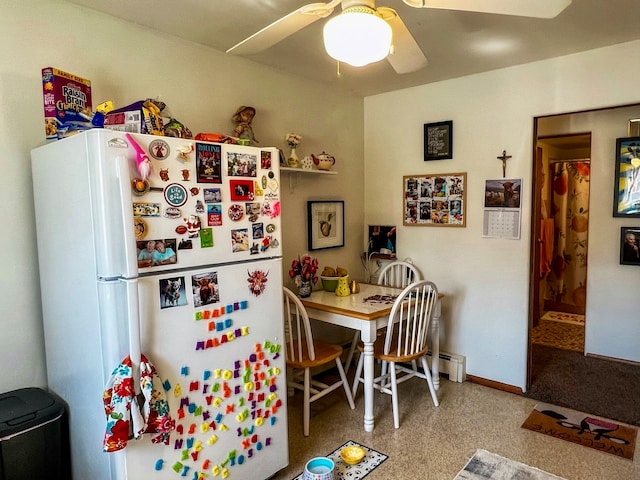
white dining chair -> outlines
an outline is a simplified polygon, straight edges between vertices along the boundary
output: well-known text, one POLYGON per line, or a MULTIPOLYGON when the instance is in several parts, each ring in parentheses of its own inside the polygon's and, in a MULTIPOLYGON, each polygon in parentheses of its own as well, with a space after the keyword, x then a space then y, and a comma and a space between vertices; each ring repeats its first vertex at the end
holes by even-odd
MULTIPOLYGON (((409 259, 393 261, 383 267, 377 278, 377 284, 387 286, 403 288, 414 282, 423 279, 419 270, 409 259)), ((348 371, 358 346, 360 339, 360 334, 356 331, 353 337, 345 363, 345 370, 348 371)))
MULTIPOLYGON (((374 358, 387 364, 388 368, 374 379, 374 389, 392 396, 394 427, 399 429, 398 394, 398 384, 417 376, 426 380, 434 405, 439 406, 430 368, 427 361, 428 345, 428 337, 431 319, 435 310, 439 292, 433 281, 421 280, 406 287, 394 302, 387 324, 384 336, 379 336, 374 345, 374 358), (414 367, 417 360, 422 365, 422 371, 414 367)), ((352 391, 354 398, 360 383, 364 382, 362 375, 364 355, 360 346, 360 356, 356 369, 352 391)))
POLYGON ((349 384, 340 359, 344 349, 340 346, 313 338, 310 321, 304 306, 293 292, 287 288, 283 286, 286 362, 287 370, 287 387, 304 391, 303 408, 303 430, 304 436, 309 436, 310 410, 310 404, 342 386, 344 390, 351 409, 355 408, 349 384), (311 368, 327 364, 334 360, 341 379, 329 385, 311 377, 311 368))

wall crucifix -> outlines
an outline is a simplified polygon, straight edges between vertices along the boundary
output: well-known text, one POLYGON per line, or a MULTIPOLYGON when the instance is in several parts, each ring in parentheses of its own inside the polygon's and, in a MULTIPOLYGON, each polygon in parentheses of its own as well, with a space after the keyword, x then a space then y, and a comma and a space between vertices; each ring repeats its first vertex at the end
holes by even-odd
POLYGON ((511 158, 512 158, 512 156, 506 154, 506 150, 503 150, 502 155, 497 157, 498 160, 499 158, 502 162, 503 178, 506 178, 506 161, 511 158))

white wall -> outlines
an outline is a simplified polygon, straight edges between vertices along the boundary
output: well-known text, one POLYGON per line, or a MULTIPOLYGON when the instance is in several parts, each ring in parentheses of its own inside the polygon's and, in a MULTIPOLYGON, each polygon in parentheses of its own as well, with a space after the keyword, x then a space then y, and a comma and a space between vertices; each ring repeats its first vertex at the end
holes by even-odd
MULTIPOLYGON (((625 62, 630 58, 637 58, 640 42, 636 41, 606 48, 365 98, 365 224, 398 224, 398 251, 400 257, 411 256, 427 278, 434 280, 445 294, 441 349, 466 356, 469 374, 524 388, 526 380, 530 245, 531 189, 533 162, 533 119, 538 116, 640 102, 636 78, 640 73, 640 64, 625 62), (402 227, 402 176, 415 174, 467 172, 467 228, 402 227), (501 162, 495 158, 504 150, 512 156, 507 165, 507 178, 522 178, 522 235, 520 240, 482 239, 482 205, 485 179, 502 177, 501 162), (453 160, 423 162, 423 123, 453 120, 453 160)), ((640 298, 637 294, 638 271, 618 264, 619 228, 622 224, 638 225, 638 219, 622 220, 612 218, 615 137, 627 136, 627 122, 594 135, 593 156, 604 158, 592 172, 587 317, 587 348, 590 353, 640 361, 640 298)))
POLYGON ((112 99, 118 108, 148 97, 157 97, 168 104, 172 114, 195 132, 232 133, 231 117, 239 105, 252 105, 258 109, 253 128, 260 144, 283 147, 285 132, 296 131, 305 137, 298 151, 301 156, 326 150, 337 157, 338 176, 302 179, 290 194, 287 177, 282 179, 285 271, 294 256, 306 251, 306 200, 311 199, 345 199, 347 247, 324 251, 318 255, 322 264, 341 264, 357 272, 360 266, 358 255, 364 242, 361 220, 363 216, 363 100, 308 81, 283 75, 248 61, 167 36, 56 0, 4 0, 0 5, 0 141, 3 153, 0 162, 2 270, 0 286, 0 392, 28 386, 45 386, 46 382, 29 151, 44 142, 41 67, 53 66, 91 80, 94 105, 112 99))

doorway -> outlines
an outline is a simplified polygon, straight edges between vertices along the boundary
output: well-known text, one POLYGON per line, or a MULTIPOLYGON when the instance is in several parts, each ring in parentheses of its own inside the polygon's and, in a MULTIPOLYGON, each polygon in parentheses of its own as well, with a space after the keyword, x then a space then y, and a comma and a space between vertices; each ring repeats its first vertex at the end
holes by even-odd
MULTIPOLYGON (((531 343, 562 349, 584 352, 585 324, 585 312, 587 285, 591 153, 591 132, 564 135, 537 135, 535 173, 535 202, 538 206, 533 228, 538 247, 532 256, 534 285, 533 292, 534 315, 531 324, 531 343)), ((544 118, 537 119, 539 130, 545 131, 544 118)))

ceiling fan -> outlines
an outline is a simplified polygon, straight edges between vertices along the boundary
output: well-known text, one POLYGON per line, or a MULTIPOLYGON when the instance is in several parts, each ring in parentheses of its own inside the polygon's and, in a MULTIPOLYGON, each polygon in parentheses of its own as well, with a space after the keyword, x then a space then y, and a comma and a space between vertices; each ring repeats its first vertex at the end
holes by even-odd
MULTIPOLYGON (((330 16, 340 3, 342 11, 339 15, 332 17, 325 25, 323 34, 326 52, 334 59, 357 67, 366 65, 386 58, 397 73, 402 74, 419 70, 428 64, 426 57, 408 29, 395 10, 388 7, 375 7, 375 0, 332 0, 326 3, 312 3, 301 7, 269 25, 227 50, 227 54, 250 55, 263 51, 318 20, 330 16)), ((553 18, 571 4, 572 0, 402 0, 406 5, 416 8, 434 8, 542 18, 553 18)))

